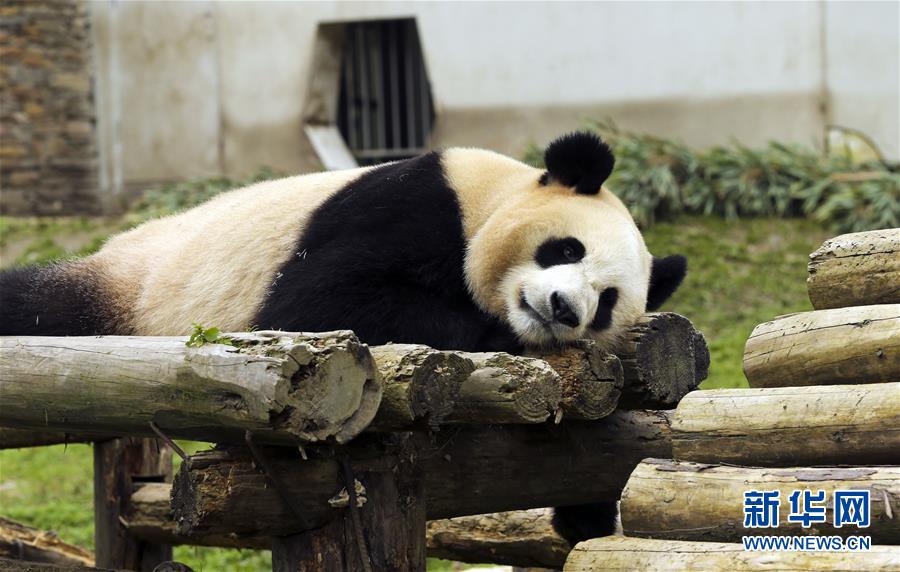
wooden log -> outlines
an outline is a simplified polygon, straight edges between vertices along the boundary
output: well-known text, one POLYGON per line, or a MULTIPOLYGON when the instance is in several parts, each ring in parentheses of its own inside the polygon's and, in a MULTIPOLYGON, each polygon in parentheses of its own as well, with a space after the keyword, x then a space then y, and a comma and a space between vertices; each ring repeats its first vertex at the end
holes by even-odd
POLYGON ((48 432, 6 427, 0 427, 0 449, 8 449, 76 443, 85 443, 112 438, 108 435, 84 433, 48 432))
POLYGON ((92 553, 80 547, 62 541, 55 532, 43 531, 0 516, 0 558, 5 558, 54 564, 62 566, 94 566, 94 558, 92 553))
POLYGON ((258 439, 286 443, 332 438, 340 443, 349 440, 365 428, 375 415, 382 391, 371 353, 349 332, 298 335, 279 331, 224 335, 234 345, 212 344, 187 348, 184 337, 7 337, 0 339, 0 391, 4 398, 0 424, 21 428, 97 431, 113 434, 153 435, 149 422, 155 422, 167 435, 191 439, 242 442, 245 430, 252 430, 258 439))
POLYGON ((568 542, 556 533, 551 524, 552 509, 521 510, 429 521, 427 527, 427 547, 429 556, 456 561, 475 563, 488 562, 519 567, 540 567, 554 569, 561 568, 571 548, 568 542))
MULTIPOLYGON (((668 412, 619 411, 598 422, 453 428, 439 432, 420 452, 419 458, 425 484, 427 516, 431 519, 617 499, 632 469, 645 457, 671 457, 668 412)), ((321 526, 342 512, 328 503, 343 487, 335 452, 327 447, 307 447, 308 460, 300 462, 298 452, 286 449, 269 450, 270 464, 287 487, 287 495, 296 501, 303 523, 288 509, 281 497, 241 450, 217 450, 195 454, 183 463, 173 485, 173 515, 180 533, 188 536, 234 534, 241 536, 268 536, 288 534, 321 526)), ((379 443, 377 434, 365 434, 339 451, 349 456, 358 479, 365 485, 368 473, 382 471, 397 464, 379 443)))
POLYGON ((900 380, 900 304, 880 305, 824 310, 787 315, 759 325, 753 331, 746 344, 743 362, 744 371, 751 387, 775 387, 835 384, 876 383, 900 380))
MULTIPOLYGON (((422 437, 409 434, 394 434, 387 450, 398 462, 386 470, 369 473, 362 488, 366 504, 359 506, 358 498, 348 497, 348 508, 337 518, 322 527, 297 534, 273 539, 272 546, 272 560, 273 572, 293 572, 299 570, 314 572, 341 572, 349 570, 374 571, 425 572, 425 514, 423 480, 417 465, 418 441, 423 441, 422 437)), ((349 462, 342 466, 345 485, 348 489, 356 478, 349 462)))
POLYGON ((857 571, 895 571, 900 565, 900 556, 895 546, 882 546, 872 545, 869 550, 855 552, 763 551, 746 551, 741 543, 696 542, 607 536, 579 543, 569 555, 563 570, 567 572, 593 572, 597 570, 630 570, 653 571, 684 570, 718 570, 741 571, 776 570, 857 571))
POLYGON ((118 572, 109 568, 97 568, 92 566, 80 565, 72 565, 26 561, 0 557, 0 572, 118 572))
POLYGON ((624 383, 624 375, 621 363, 615 356, 602 352, 595 342, 590 340, 580 340, 571 346, 550 351, 533 352, 529 355, 546 361, 561 378, 561 399, 560 406, 566 420, 597 420, 612 413, 619 401, 624 383))
POLYGON ((900 520, 894 516, 900 507, 900 467, 751 468, 713 465, 657 459, 645 459, 633 472, 622 494, 620 508, 623 528, 626 536, 698 541, 741 542, 741 536, 754 534, 783 535, 870 535, 875 544, 900 544, 900 520), (744 492, 751 490, 780 491, 780 526, 776 528, 744 529, 743 524, 744 492), (834 490, 870 490, 871 525, 863 530, 853 526, 834 527, 833 498, 834 490), (827 521, 804 528, 799 524, 787 521, 790 493, 799 489, 825 491, 827 502, 827 521))
POLYGON ((900 228, 846 234, 828 240, 810 255, 807 284, 810 301, 815 309, 824 309, 879 304, 900 304, 900 228))
POLYGON ((616 353, 622 363, 625 383, 620 406, 627 408, 656 408, 665 409, 674 407, 684 395, 697 388, 708 375, 710 359, 708 348, 702 333, 695 329, 689 319, 674 313, 646 313, 629 331, 626 338, 616 353))
POLYGON ((801 388, 729 389, 694 391, 682 400, 675 412, 672 426, 674 459, 688 461, 763 466, 820 466, 854 464, 871 465, 896 463, 900 444, 900 382, 878 384, 809 387, 801 388))
MULTIPOLYGON (((571 547, 551 526, 552 509, 533 509, 428 521, 426 529, 426 551, 428 556, 466 562, 488 562, 523 567, 539 567, 560 568, 571 547)), ((231 535, 197 535, 189 537, 179 534, 171 514, 170 499, 172 485, 165 483, 146 483, 140 485, 132 496, 125 521, 130 533, 140 538, 159 543, 178 545, 184 544, 246 549, 271 549, 272 539, 268 537, 254 537, 231 535)))
POLYGON ((172 474, 171 448, 152 439, 134 438, 121 438, 94 444, 94 523, 95 557, 98 566, 136 570, 152 570, 159 564, 172 559, 172 548, 168 545, 147 542, 132 535, 124 525, 123 518, 135 483, 142 481, 170 482, 172 474))
POLYGON ((461 352, 439 351, 426 346, 406 344, 389 344, 370 348, 382 378, 383 396, 378 412, 370 428, 381 430, 408 429, 424 422, 430 429, 436 429, 444 423, 456 404, 462 383, 475 369, 473 362, 461 352))
POLYGON ((179 545, 185 544, 229 548, 238 548, 266 550, 271 549, 271 539, 266 537, 240 537, 233 534, 212 535, 187 537, 179 534, 176 529, 176 524, 172 516, 170 500, 173 485, 169 483, 137 483, 123 518, 123 523, 131 535, 149 542, 160 544, 179 545))
POLYGON ((510 423, 541 423, 561 412, 560 405, 562 398, 562 382, 558 374, 543 360, 498 353, 473 353, 467 354, 475 365, 475 369, 462 383, 459 396, 453 409, 447 417, 449 422, 461 424, 510 423))

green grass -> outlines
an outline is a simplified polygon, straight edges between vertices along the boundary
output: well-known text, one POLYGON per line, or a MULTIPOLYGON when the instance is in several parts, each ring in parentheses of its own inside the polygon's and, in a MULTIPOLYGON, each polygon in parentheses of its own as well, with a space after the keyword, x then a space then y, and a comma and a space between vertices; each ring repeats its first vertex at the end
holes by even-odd
MULTIPOLYGON (((658 256, 680 253, 688 257, 690 270, 684 285, 663 308, 688 316, 707 337, 712 359, 710 378, 703 384, 705 388, 746 386, 740 365, 744 343, 754 326, 777 315, 810 309, 805 284, 807 255, 832 234, 809 220, 793 219, 726 220, 721 218, 693 216, 655 225, 644 233, 650 250, 658 256)), ((41 528, 56 530, 64 540, 88 547, 93 546, 92 518, 91 451, 88 445, 70 445, 8 451, 0 451, 0 514, 41 528)), ((0 249, 18 244, 21 253, 34 253, 15 257, 19 261, 38 261, 92 249, 101 239, 104 230, 117 227, 117 222, 74 219, 49 220, 39 219, 4 219, 0 236, 0 249), (80 237, 81 243, 65 236, 66 231, 80 237)), ((270 553, 178 546, 175 557, 198 570, 270 570, 270 553)), ((430 561, 430 570, 451 570, 449 563, 430 561)))
POLYGON ((741 365, 744 344, 755 326, 778 315, 812 309, 806 293, 806 266, 809 254, 832 234, 817 223, 802 219, 752 219, 728 220, 715 217, 680 217, 677 222, 656 224, 644 233, 648 248, 657 256, 681 253, 688 257, 689 273, 683 285, 662 309, 686 315, 706 336, 711 355, 710 375, 703 388, 747 387, 741 365))

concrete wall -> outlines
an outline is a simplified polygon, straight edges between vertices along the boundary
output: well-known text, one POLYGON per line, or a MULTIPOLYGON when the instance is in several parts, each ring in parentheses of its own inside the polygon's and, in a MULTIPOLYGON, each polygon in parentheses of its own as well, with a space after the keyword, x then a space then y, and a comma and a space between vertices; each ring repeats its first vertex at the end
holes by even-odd
POLYGON ((754 146, 773 138, 819 145, 827 122, 857 127, 870 134, 891 158, 900 159, 898 124, 898 3, 746 2, 450 3, 356 2, 151 2, 98 0, 89 4, 94 37, 94 59, 102 187, 110 195, 158 181, 216 174, 245 175, 264 165, 286 172, 302 172, 320 167, 303 132, 304 107, 313 66, 312 49, 318 24, 374 18, 416 17, 438 113, 433 145, 479 145, 518 155, 529 142, 543 143, 589 118, 613 118, 621 127, 679 137, 698 147, 736 139, 754 146))

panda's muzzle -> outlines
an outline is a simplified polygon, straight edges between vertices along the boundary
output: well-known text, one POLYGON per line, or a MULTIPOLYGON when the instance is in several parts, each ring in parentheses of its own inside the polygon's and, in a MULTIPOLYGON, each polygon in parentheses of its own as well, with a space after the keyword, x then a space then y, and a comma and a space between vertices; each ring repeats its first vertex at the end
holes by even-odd
POLYGON ((546 328, 550 328, 550 321, 548 320, 529 304, 523 291, 520 291, 519 298, 519 307, 523 310, 533 319, 546 328))
POLYGON ((553 320, 571 328, 575 328, 579 325, 580 321, 577 313, 573 311, 571 307, 564 297, 557 292, 553 292, 550 297, 553 320))

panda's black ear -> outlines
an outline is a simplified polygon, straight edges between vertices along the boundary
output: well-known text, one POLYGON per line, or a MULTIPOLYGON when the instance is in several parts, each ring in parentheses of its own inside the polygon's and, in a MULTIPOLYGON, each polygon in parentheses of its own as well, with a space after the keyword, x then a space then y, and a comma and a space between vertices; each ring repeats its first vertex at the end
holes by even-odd
POLYGON ((651 275, 646 306, 646 311, 655 311, 675 292, 685 277, 687 269, 687 259, 681 255, 673 255, 662 258, 653 258, 651 275))
POLYGON ((601 186, 613 170, 615 159, 608 145, 595 134, 588 132, 574 132, 560 137, 551 143, 545 151, 544 159, 547 171, 542 181, 546 182, 546 176, 565 186, 574 187, 575 193, 590 195, 599 193, 601 186))

